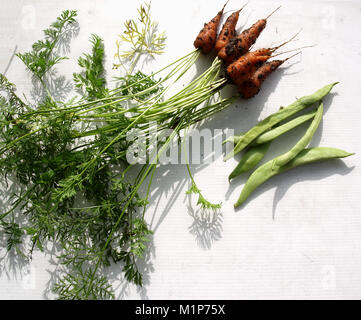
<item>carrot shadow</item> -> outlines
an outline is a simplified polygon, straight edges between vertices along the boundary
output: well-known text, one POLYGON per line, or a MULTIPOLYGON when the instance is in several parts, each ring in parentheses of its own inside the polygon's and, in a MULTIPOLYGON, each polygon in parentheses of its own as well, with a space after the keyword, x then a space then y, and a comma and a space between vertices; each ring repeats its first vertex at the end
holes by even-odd
MULTIPOLYGON (((261 92, 253 98, 247 100, 241 99, 216 115, 208 119, 201 124, 199 128, 206 127, 210 129, 223 128, 233 129, 236 134, 242 132, 251 125, 258 122, 259 116, 268 98, 277 88, 277 86, 282 77, 289 76, 286 72, 289 68, 281 68, 274 73, 263 83, 261 92)), ((212 60, 212 57, 204 56, 206 57, 201 56, 195 63, 198 72, 203 72, 212 60)), ((238 96, 237 90, 234 85, 228 85, 220 91, 223 98, 233 96, 238 96)), ((294 72, 298 73, 299 71, 294 72)))

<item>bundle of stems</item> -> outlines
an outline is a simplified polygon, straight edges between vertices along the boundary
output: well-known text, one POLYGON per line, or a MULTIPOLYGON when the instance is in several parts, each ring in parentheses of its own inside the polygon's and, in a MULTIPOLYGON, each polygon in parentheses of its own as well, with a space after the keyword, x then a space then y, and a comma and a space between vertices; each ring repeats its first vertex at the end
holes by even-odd
MULTIPOLYGON (((66 11, 44 32, 47 40, 35 42, 32 52, 17 55, 44 87, 46 95, 42 102, 34 106, 23 100, 16 94, 14 85, 1 74, 0 81, 1 98, 0 147, 0 171, 7 185, 12 183, 11 206, 4 212, 0 213, 0 225, 7 236, 7 248, 30 258, 35 247, 42 250, 49 241, 60 246, 58 257, 61 265, 57 282, 53 289, 62 299, 101 299, 114 297, 113 289, 104 273, 104 268, 115 262, 122 262, 126 280, 142 286, 142 272, 138 269, 137 260, 144 258, 146 246, 152 233, 145 220, 145 211, 155 170, 158 166, 158 159, 169 147, 181 131, 219 112, 232 104, 235 98, 216 98, 215 94, 221 90, 226 80, 219 77, 221 62, 217 57, 210 67, 176 93, 169 96, 169 92, 193 66, 200 54, 200 50, 195 50, 149 76, 139 73, 118 79, 120 83, 113 89, 108 89, 103 74, 104 51, 102 39, 92 35, 92 55, 87 54, 79 58, 78 63, 86 72, 74 75, 74 81, 83 94, 66 102, 56 100, 46 85, 46 74, 56 64, 66 58, 57 56, 54 50, 61 36, 75 21, 76 11, 66 11), (137 164, 127 162, 127 151, 133 144, 127 138, 132 130, 137 130, 137 136, 143 138, 146 150, 154 150, 144 165, 139 165, 138 175, 134 178, 127 173, 137 164), (26 255, 24 251, 24 238, 30 239, 30 249, 26 255), (145 196, 140 197, 140 189, 149 177, 145 196), (164 138, 165 131, 170 129, 171 133, 164 138), (163 75, 159 80, 154 80, 157 75, 163 75)), ((192 192, 199 193, 202 207, 209 208, 215 207, 200 194, 192 176, 192 192)))

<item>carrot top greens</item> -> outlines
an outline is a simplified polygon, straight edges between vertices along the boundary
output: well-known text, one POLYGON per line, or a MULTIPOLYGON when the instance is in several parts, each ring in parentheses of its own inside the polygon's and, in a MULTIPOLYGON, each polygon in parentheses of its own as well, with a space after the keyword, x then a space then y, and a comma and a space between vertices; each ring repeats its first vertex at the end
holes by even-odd
MULTIPOLYGON (((54 86, 49 86, 47 76, 54 66, 68 57, 59 54, 63 36, 72 32, 76 27, 76 11, 64 11, 50 27, 44 31, 44 39, 33 44, 31 52, 16 54, 44 88, 44 94, 36 98, 38 102, 32 103, 16 94, 16 87, 4 76, 0 74, 0 174, 8 195, 7 204, 0 213, 0 226, 4 232, 7 249, 30 259, 35 248, 44 251, 54 246, 60 264, 55 273, 53 290, 60 299, 106 299, 115 297, 115 293, 106 275, 106 268, 114 263, 120 263, 126 280, 142 286, 144 270, 139 269, 139 259, 145 259, 147 244, 151 239, 152 233, 145 219, 145 211, 158 158, 162 155, 182 130, 224 109, 233 102, 234 98, 212 100, 213 95, 223 86, 226 80, 219 77, 220 62, 217 58, 210 67, 175 94, 169 95, 169 91, 193 65, 201 53, 196 50, 189 53, 150 75, 136 69, 139 56, 146 54, 159 54, 163 51, 165 35, 153 33, 157 26, 150 18, 150 5, 139 8, 141 28, 133 19, 126 22, 126 30, 118 42, 117 59, 128 58, 127 63, 120 62, 126 71, 115 79, 115 88, 110 88, 106 81, 104 65, 105 57, 103 40, 96 34, 90 36, 91 53, 84 53, 78 60, 80 71, 73 74, 73 80, 78 95, 68 100, 59 98, 53 94, 54 86), (138 130, 138 136, 144 137, 148 151, 155 147, 157 151, 144 165, 128 164, 126 154, 133 141, 127 141, 127 134, 134 129, 138 130), (160 138, 166 129, 173 129, 172 134, 165 139, 154 139, 154 134, 160 138), (120 45, 125 42, 132 48, 121 53, 120 45), (137 175, 130 174, 131 169, 136 169, 137 175)), ((191 191, 199 193, 201 206, 209 203, 195 186, 191 191)))
POLYGON ((119 62, 114 64, 115 69, 121 66, 124 67, 124 61, 132 61, 131 65, 128 70, 126 69, 127 74, 132 74, 137 63, 142 55, 145 55, 153 57, 164 52, 165 46, 166 36, 164 32, 158 32, 158 23, 151 20, 151 7, 150 3, 146 3, 138 9, 139 18, 137 20, 131 19, 128 20, 124 23, 125 31, 119 35, 119 39, 116 41, 117 51, 115 56, 119 62), (121 47, 125 45, 127 49, 121 47))

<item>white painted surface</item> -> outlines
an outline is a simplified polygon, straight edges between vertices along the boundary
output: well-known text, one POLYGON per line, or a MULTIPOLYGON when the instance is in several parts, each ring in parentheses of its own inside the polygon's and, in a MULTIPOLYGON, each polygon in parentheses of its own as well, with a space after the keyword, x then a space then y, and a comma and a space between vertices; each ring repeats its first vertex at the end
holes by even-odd
MULTIPOLYGON (((231 128, 238 132, 244 131, 278 108, 333 81, 340 81, 333 94, 325 100, 325 113, 323 121, 313 140, 311 145, 338 147, 357 154, 345 160, 316 164, 298 169, 270 180, 256 192, 241 210, 234 211, 233 206, 245 181, 241 179, 229 186, 227 178, 237 161, 231 160, 225 163, 220 158, 205 166, 194 166, 196 181, 208 199, 223 203, 222 215, 208 224, 192 217, 189 200, 185 195, 189 182, 184 165, 167 166, 158 170, 153 188, 151 204, 147 214, 155 234, 146 266, 146 285, 141 289, 123 284, 119 265, 112 268, 118 298, 129 299, 324 299, 361 299, 361 214, 360 210, 361 172, 360 162, 361 146, 360 139, 361 39, 358 34, 361 27, 361 1, 264 1, 251 1, 240 17, 238 25, 249 25, 282 4, 282 9, 269 20, 268 26, 257 42, 257 47, 271 45, 287 39, 301 28, 300 40, 289 47, 317 44, 314 48, 303 50, 302 56, 291 67, 281 70, 265 83, 261 94, 250 101, 241 101, 205 124, 210 128, 231 128)), ((41 31, 64 9, 77 9, 80 28, 79 34, 71 43, 71 60, 65 61, 58 69, 70 81, 72 72, 77 70, 76 59, 83 52, 89 50, 88 36, 94 32, 104 38, 108 58, 107 67, 109 78, 117 73, 112 68, 116 35, 122 31, 122 24, 127 18, 134 17, 140 1, 43 1, 14 1, 0 0, 0 73, 5 71, 15 47, 18 52, 28 51, 34 41, 42 37, 41 31)), ((193 40, 203 23, 214 16, 224 2, 220 0, 177 1, 152 0, 152 10, 162 29, 166 29, 168 40, 165 54, 146 68, 155 70, 191 50, 193 40)), ((51 256, 36 252, 30 265, 14 265, 8 255, 0 261, 0 299, 35 299, 54 298, 48 291, 52 271, 57 266, 51 256)), ((19 92, 31 92, 31 82, 21 62, 15 57, 5 75, 18 86, 19 92)), ((290 148, 307 128, 303 126, 275 142, 267 160, 290 148)), ((236 9, 245 2, 232 0, 227 9, 236 9)), ((190 204, 194 209, 194 198, 190 204)))

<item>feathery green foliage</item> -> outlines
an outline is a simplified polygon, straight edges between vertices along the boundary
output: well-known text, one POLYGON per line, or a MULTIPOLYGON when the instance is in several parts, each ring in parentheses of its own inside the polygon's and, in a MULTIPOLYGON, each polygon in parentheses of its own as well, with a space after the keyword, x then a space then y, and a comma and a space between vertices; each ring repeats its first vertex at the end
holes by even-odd
POLYGON ((40 80, 42 80, 47 71, 51 69, 55 65, 61 61, 68 58, 57 55, 54 51, 54 47, 55 48, 64 31, 67 28, 76 21, 75 18, 78 12, 66 10, 62 12, 61 17, 58 17, 56 21, 51 24, 49 28, 43 30, 45 36, 45 40, 40 40, 36 42, 32 45, 32 51, 24 53, 20 53, 16 54, 23 62, 32 73, 35 76, 40 80))
MULTIPOLYGON (((233 98, 225 99, 213 104, 205 104, 224 83, 225 79, 219 79, 220 61, 216 60, 208 70, 170 97, 165 96, 166 91, 188 71, 199 56, 199 50, 188 54, 149 76, 139 71, 132 73, 141 51, 135 56, 131 56, 132 70, 119 78, 115 89, 109 89, 105 80, 103 39, 96 35, 91 35, 91 54, 83 54, 77 61, 82 70, 72 77, 81 94, 80 99, 76 97, 66 101, 55 101, 47 89, 47 96, 34 107, 24 102, 15 94, 15 86, 0 74, 0 175, 6 182, 17 187, 12 191, 10 207, 0 209, 0 225, 6 236, 9 250, 17 249, 23 244, 28 244, 28 255, 30 259, 34 249, 45 250, 49 243, 60 245, 58 257, 62 270, 53 289, 61 299, 110 299, 115 297, 113 289, 104 274, 107 267, 114 263, 119 263, 127 280, 138 285, 143 285, 143 276, 137 265, 144 255, 152 234, 145 220, 144 211, 147 206, 149 191, 156 164, 150 162, 138 166, 139 172, 136 178, 128 173, 128 169, 136 167, 128 163, 126 154, 133 141, 127 141, 127 134, 134 128, 145 138, 147 149, 156 148, 156 161, 181 130, 222 110, 233 102, 233 98), (161 140, 153 139, 153 128, 149 128, 149 121, 155 121, 159 130, 173 129, 171 136, 161 140), (143 197, 141 187, 148 182, 148 192, 143 197), (156 80, 155 76, 162 72, 166 74, 156 80)), ((36 78, 45 86, 44 75, 57 63, 66 58, 57 56, 54 49, 64 33, 75 21, 76 11, 65 11, 45 32, 45 39, 35 43, 30 52, 17 55, 36 78)), ((156 25, 150 21, 149 6, 140 8, 140 21, 145 27, 139 31, 143 38, 141 42, 143 46, 147 32, 156 25)), ((201 207, 214 209, 220 207, 207 202, 197 188, 201 207)), ((163 37, 150 39, 150 44, 158 46, 157 54, 161 52, 163 37)), ((135 34, 128 33, 134 41, 135 34)))
POLYGON ((105 59, 104 46, 103 41, 98 35, 92 34, 90 41, 92 45, 92 54, 85 54, 77 60, 80 67, 84 69, 83 74, 79 73, 74 73, 73 78, 77 88, 81 89, 84 95, 87 94, 88 100, 91 100, 103 98, 107 93, 106 85, 106 81, 104 77, 105 71, 103 66, 105 59))
POLYGON ((115 68, 124 67, 123 61, 132 61, 131 67, 126 74, 132 74, 135 67, 139 59, 143 55, 145 55, 153 57, 164 52, 166 37, 164 32, 158 32, 158 23, 151 19, 151 3, 146 3, 138 8, 139 19, 129 19, 124 24, 125 29, 123 33, 119 35, 119 40, 116 41, 117 51, 114 57, 118 58, 119 63, 113 65, 115 68), (127 45, 126 49, 122 48, 123 43, 127 45))

